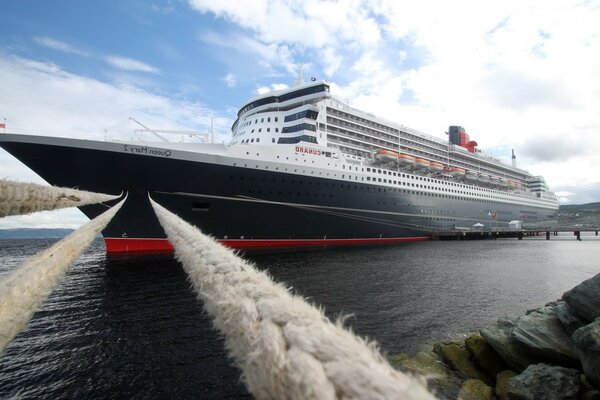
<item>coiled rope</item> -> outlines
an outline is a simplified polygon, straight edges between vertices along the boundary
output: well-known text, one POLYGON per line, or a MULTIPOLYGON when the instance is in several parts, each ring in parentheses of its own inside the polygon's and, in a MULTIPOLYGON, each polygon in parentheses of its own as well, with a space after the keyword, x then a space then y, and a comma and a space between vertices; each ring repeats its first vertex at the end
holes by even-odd
POLYGON ((334 324, 318 309, 291 293, 282 285, 274 282, 265 274, 155 202, 150 200, 159 220, 175 250, 176 257, 181 262, 206 310, 214 319, 214 325, 225 336, 228 352, 242 372, 242 376, 250 393, 259 399, 435 399, 424 387, 424 382, 393 369, 385 360, 373 344, 365 341, 342 327, 340 323, 334 324))
POLYGON ((33 314, 50 293, 64 275, 68 268, 91 243, 112 218, 124 203, 125 199, 120 202, 48 249, 41 252, 28 259, 25 263, 5 276, 0 281, 0 354, 8 344, 26 325, 33 314))
POLYGON ((84 191, 73 189, 40 185, 31 183, 17 182, 2 179, 0 182, 0 217, 12 215, 21 215, 44 210, 49 210, 93 204, 117 199, 120 195, 115 196, 84 191))

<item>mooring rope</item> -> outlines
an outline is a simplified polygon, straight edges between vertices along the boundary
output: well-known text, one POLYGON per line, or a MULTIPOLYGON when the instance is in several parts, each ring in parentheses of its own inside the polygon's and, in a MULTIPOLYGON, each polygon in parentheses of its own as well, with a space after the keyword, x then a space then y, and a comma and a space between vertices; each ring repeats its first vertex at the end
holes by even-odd
POLYGON ((227 349, 242 373, 247 388, 257 399, 435 399, 424 387, 424 382, 395 370, 383 358, 376 347, 343 328, 341 323, 334 324, 318 309, 291 293, 282 285, 274 282, 268 276, 192 226, 151 200, 152 205, 175 250, 176 257, 182 263, 207 311, 214 319, 214 326, 225 335, 227 349))
POLYGON ((50 293, 64 275, 67 269, 92 242, 113 217, 125 201, 125 199, 120 202, 51 247, 35 255, 26 261, 18 268, 0 279, 0 354, 8 344, 24 327, 42 302, 50 293))
POLYGON ((117 199, 120 195, 110 195, 78 190, 74 189, 40 185, 31 183, 17 182, 2 179, 0 182, 0 217, 12 215, 21 215, 44 210, 49 210, 93 204, 117 199))

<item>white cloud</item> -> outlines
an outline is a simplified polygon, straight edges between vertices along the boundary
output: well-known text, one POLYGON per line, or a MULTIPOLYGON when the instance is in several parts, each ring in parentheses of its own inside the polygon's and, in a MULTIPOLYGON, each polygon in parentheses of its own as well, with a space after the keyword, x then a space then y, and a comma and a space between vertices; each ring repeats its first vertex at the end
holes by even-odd
POLYGON ((260 86, 256 88, 256 93, 260 95, 263 94, 274 91, 278 90, 282 90, 290 87, 286 84, 282 83, 274 83, 268 86, 260 86))
POLYGON ((224 81, 228 87, 232 88, 236 86, 236 78, 234 74, 230 73, 227 74, 227 75, 221 78, 224 81))
POLYGON ((61 51, 63 52, 75 54, 83 56, 87 56, 87 53, 73 46, 61 41, 48 37, 34 37, 34 41, 39 44, 48 48, 61 51))
POLYGON ((106 62, 116 68, 128 71, 136 71, 143 72, 156 73, 160 71, 156 68, 140 61, 129 58, 118 56, 111 55, 106 57, 106 62))
MULTIPOLYGON (((135 86, 111 84, 69 73, 54 65, 8 56, 0 57, 0 108, 7 119, 7 132, 104 140, 105 135, 110 139, 138 139, 134 131, 140 127, 127 119, 132 116, 153 128, 160 129, 190 130, 208 132, 212 115, 219 140, 229 140, 232 120, 197 103, 176 100, 150 93, 135 86)), ((0 228, 10 228, 19 226, 68 227, 86 220, 78 210, 71 210, 68 218, 58 213, 59 218, 46 221, 38 215, 6 218, 0 219, 0 228)), ((29 182, 44 183, 42 179, 5 151, 0 149, 0 178, 29 182)))
MULTIPOLYGON (((359 0, 264 0, 253 2, 189 0, 192 7, 203 13, 213 13, 245 30, 262 49, 287 48, 286 64, 296 65, 309 59, 312 65, 334 81, 331 92, 357 107, 441 138, 449 125, 462 124, 483 147, 515 148, 519 157, 519 165, 545 177, 550 186, 558 190, 574 180, 587 187, 600 182, 597 157, 600 152, 600 122, 596 114, 600 108, 600 9, 591 2, 572 0, 548 3, 541 0, 526 2, 511 0, 503 2, 458 0, 451 2, 428 0, 413 2, 390 0, 367 1, 359 0)), ((279 67, 277 57, 269 57, 269 67, 279 67)), ((570 198, 577 202, 578 194, 585 191, 582 187, 570 198)))

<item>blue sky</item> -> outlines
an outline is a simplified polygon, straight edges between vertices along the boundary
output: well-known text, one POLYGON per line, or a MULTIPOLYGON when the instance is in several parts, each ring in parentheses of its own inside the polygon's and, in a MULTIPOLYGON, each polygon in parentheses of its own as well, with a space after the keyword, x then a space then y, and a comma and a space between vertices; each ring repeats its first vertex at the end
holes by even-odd
MULTIPOLYGON (((356 107, 441 138, 449 125, 462 124, 483 149, 507 161, 514 147, 520 166, 544 177, 565 203, 600 201, 600 116, 600 1, 473 1, 335 0, 279 0, 67 1, 63 0, 43 1, 4 1, 0 21, 0 117, 7 119, 8 131, 88 138, 130 138, 136 126, 127 119, 131 116, 155 128, 208 131, 212 117, 220 140, 227 140, 238 107, 256 94, 292 85, 301 63, 307 76, 332 81, 332 93, 356 107)), ((4 151, 0 151, 0 177, 29 181, 42 181, 4 151)), ((0 228, 25 222, 3 219, 0 228)))

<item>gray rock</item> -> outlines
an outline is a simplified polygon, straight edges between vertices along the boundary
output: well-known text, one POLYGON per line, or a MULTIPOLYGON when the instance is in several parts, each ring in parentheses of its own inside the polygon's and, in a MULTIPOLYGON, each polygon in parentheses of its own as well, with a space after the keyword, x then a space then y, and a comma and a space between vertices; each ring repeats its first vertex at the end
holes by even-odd
POLYGON ((575 345, 577 354, 582 365, 585 374, 588 381, 594 385, 598 389, 600 389, 600 317, 593 322, 575 331, 572 338, 575 345))
POLYGON ((512 331, 516 324, 516 318, 501 318, 493 326, 479 330, 485 340, 511 367, 517 371, 521 371, 531 364, 541 362, 538 358, 530 354, 527 348, 522 344, 512 337, 512 331))
POLYGON ((595 389, 589 382, 585 375, 580 375, 580 389, 579 400, 600 400, 600 391, 595 389))
POLYGON ((583 392, 580 396, 579 399, 580 400, 600 400, 600 391, 596 390, 591 390, 583 392))
POLYGON ((574 312, 588 321, 592 321, 600 316, 600 296, 598 295, 600 292, 600 274, 597 275, 587 280, 570 290, 564 293, 562 297, 574 312))
POLYGON ((508 400, 576 400, 580 388, 579 377, 579 372, 573 369, 556 366, 551 366, 544 364, 535 364, 530 366, 519 375, 508 380, 506 392, 508 400))
POLYGON ((545 305, 545 306, 540 308, 532 309, 527 310, 525 314, 528 315, 532 313, 540 313, 548 315, 554 315, 554 308, 556 304, 556 302, 550 302, 545 305))
POLYGON ((573 366, 578 366, 578 360, 575 351, 575 347, 570 337, 557 317, 544 313, 534 312, 527 315, 519 317, 512 332, 513 338, 523 344, 533 353, 549 361, 553 361, 562 365, 573 366))
POLYGON ((580 319, 577 315, 575 315, 568 305, 563 301, 559 301, 555 307, 554 310, 556 317, 560 320, 568 334, 572 335, 574 331, 585 325, 585 322, 580 319))

